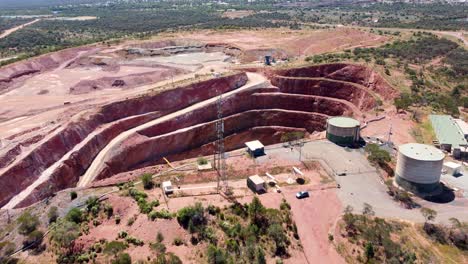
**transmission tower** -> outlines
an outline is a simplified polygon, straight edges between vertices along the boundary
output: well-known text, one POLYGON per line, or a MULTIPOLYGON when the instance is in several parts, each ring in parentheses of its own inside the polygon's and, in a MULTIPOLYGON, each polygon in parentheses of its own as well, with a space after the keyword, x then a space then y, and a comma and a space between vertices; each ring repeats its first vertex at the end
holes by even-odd
POLYGON ((228 179, 226 171, 226 161, 224 145, 224 122, 222 114, 222 106, 223 102, 222 95, 220 95, 217 101, 217 117, 216 128, 217 138, 215 146, 214 165, 217 171, 218 175, 218 179, 217 183, 218 191, 223 191, 221 192, 227 193, 229 189, 228 188, 228 179))

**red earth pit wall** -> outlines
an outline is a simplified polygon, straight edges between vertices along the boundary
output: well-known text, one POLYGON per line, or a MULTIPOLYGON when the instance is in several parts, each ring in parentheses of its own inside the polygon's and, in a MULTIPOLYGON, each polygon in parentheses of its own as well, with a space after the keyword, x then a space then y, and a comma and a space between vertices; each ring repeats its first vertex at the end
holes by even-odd
POLYGON ((325 77, 325 78, 350 82, 362 85, 375 92, 385 99, 390 100, 398 96, 399 92, 391 87, 380 75, 369 68, 364 66, 355 64, 336 63, 334 64, 324 64, 284 70, 280 70, 275 72, 276 75, 291 77, 325 77))
MULTIPOLYGON (((225 148, 230 150, 234 150, 246 147, 243 143, 254 140, 258 140, 265 145, 271 145, 280 142, 282 137, 285 133, 292 132, 302 132, 307 133, 306 129, 300 128, 296 128, 276 126, 270 126, 266 127, 255 127, 242 132, 238 133, 225 137, 225 148)), ((167 156, 168 160, 173 161, 185 160, 190 157, 206 156, 211 155, 214 153, 215 144, 212 142, 195 149, 181 153, 176 154, 167 156)), ((140 167, 144 167, 153 165, 164 162, 154 161, 152 162, 143 163, 140 167)))
MULTIPOLYGON (((65 129, 40 145, 27 156, 5 171, 0 177, 0 186, 4 186, 0 195, 0 206, 5 205, 10 199, 35 181, 45 169, 58 160, 99 126, 108 123, 130 116, 143 114, 149 112, 160 111, 160 115, 169 113, 189 106, 217 95, 220 92, 225 92, 236 89, 245 84, 248 79, 246 73, 239 73, 233 75, 192 84, 151 95, 148 95, 106 105, 90 116, 68 124, 65 129)), ((85 145, 89 152, 82 151, 76 152, 54 173, 53 178, 66 184, 59 186, 46 182, 50 187, 48 192, 40 189, 36 187, 35 196, 45 198, 54 192, 67 187, 71 187, 77 180, 68 182, 61 180, 78 177, 80 174, 67 175, 71 168, 75 171, 82 171, 88 167, 96 154, 118 134, 132 127, 149 121, 143 117, 140 122, 124 121, 133 123, 120 125, 124 126, 108 133, 109 137, 99 137, 85 145)), ((38 199, 28 199, 37 201, 38 199)))
MULTIPOLYGON (((163 157, 192 150, 215 141, 216 140, 215 121, 192 127, 189 129, 183 129, 167 134, 150 138, 139 134, 132 135, 122 147, 117 155, 106 161, 106 168, 98 175, 97 179, 102 179, 121 172, 135 169, 145 164, 159 162, 163 157)), ((227 117, 224 122, 225 132, 225 136, 236 134, 255 127, 278 126, 305 129, 309 132, 320 131, 324 130, 327 117, 329 116, 323 114, 284 110, 274 109, 276 110, 253 110, 244 112, 227 117)))
MULTIPOLYGON (((295 110, 311 112, 319 112, 329 115, 348 115, 352 114, 352 110, 344 104, 326 99, 300 95, 275 93, 270 93, 279 90, 276 88, 258 88, 245 91, 225 99, 225 107, 224 116, 234 114, 238 111, 244 111, 256 108, 260 109, 279 108, 287 110, 295 110)), ((108 142, 113 138, 123 131, 136 125, 132 123, 143 123, 160 116, 155 113, 153 115, 147 116, 136 117, 126 120, 122 120, 95 136, 91 141, 78 151, 73 154, 70 159, 63 164, 52 176, 49 181, 38 187, 35 192, 22 203, 18 206, 24 206, 34 201, 40 200, 40 196, 44 196, 46 194, 39 191, 48 185, 55 187, 47 189, 51 192, 73 186, 78 180, 79 175, 82 175, 100 149, 95 146, 106 145, 102 142, 108 142)), ((179 129, 214 120, 216 117, 216 105, 212 104, 200 109, 196 110, 186 114, 176 119, 172 119, 155 126, 140 131, 140 133, 146 136, 151 137, 164 134, 179 129)), ((97 178, 101 179, 116 174, 108 169, 97 178)))
POLYGON ((349 83, 324 79, 316 79, 296 78, 276 76, 271 79, 272 84, 280 88, 280 91, 285 93, 304 94, 322 96, 330 97, 349 101, 362 110, 369 110, 376 106, 376 101, 372 94, 356 85, 349 83))
MULTIPOLYGON (((308 112, 314 112, 332 116, 341 115, 352 115, 352 110, 346 105, 340 102, 330 100, 326 98, 319 98, 312 96, 276 93, 265 93, 257 92, 267 90, 263 88, 244 91, 224 99, 223 105, 224 107, 223 116, 229 116, 237 113, 255 109, 274 109, 292 110, 308 112)), ((194 125, 214 121, 217 117, 217 112, 216 103, 212 103, 200 109, 195 110, 178 117, 138 131, 139 134, 149 137, 159 136, 185 127, 189 127, 194 125)))

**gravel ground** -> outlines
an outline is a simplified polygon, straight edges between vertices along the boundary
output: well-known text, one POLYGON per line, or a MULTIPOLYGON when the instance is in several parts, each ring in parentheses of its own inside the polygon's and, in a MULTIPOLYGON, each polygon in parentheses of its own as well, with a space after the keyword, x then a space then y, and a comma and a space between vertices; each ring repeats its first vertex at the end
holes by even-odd
MULTIPOLYGON (((349 149, 340 147, 326 140, 307 142, 302 148, 302 160, 319 159, 326 168, 329 173, 333 174, 336 181, 341 185, 341 189, 337 189, 336 192, 344 207, 348 205, 352 206, 355 212, 360 212, 363 207, 363 202, 372 205, 377 216, 388 218, 395 218, 417 222, 422 222, 424 219, 418 209, 409 210, 404 208, 394 201, 386 193, 386 187, 375 168, 370 165, 365 157, 363 149, 349 149), (342 173, 346 173, 346 176, 336 176, 342 173)), ((422 205, 420 206, 432 208, 438 212, 436 221, 444 223, 448 223, 449 218, 454 217, 464 221, 468 221, 468 199, 464 198, 457 198, 453 201, 445 204, 439 204, 417 199, 415 200, 422 205)), ((284 159, 298 160, 300 153, 298 146, 292 152, 290 148, 285 148, 279 143, 278 145, 268 146, 265 151, 269 155, 275 155, 284 159)), ((466 185, 466 180, 459 178, 457 186, 463 188, 462 180, 466 185)))

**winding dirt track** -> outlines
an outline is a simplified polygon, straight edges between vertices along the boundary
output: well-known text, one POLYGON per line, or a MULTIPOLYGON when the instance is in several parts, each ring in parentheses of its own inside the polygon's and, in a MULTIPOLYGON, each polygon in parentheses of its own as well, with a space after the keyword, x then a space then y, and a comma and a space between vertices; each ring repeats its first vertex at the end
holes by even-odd
MULTIPOLYGON (((77 185, 78 187, 82 187, 86 186, 93 181, 96 176, 102 170, 103 166, 103 161, 106 160, 107 155, 114 150, 127 138, 134 133, 138 131, 155 125, 156 124, 169 120, 205 106, 214 102, 219 98, 214 97, 207 100, 198 103, 186 108, 156 119, 142 125, 126 131, 115 138, 99 153, 93 161, 91 165, 86 172, 81 178, 77 185)), ((247 83, 243 86, 235 90, 223 94, 223 96, 228 96, 241 91, 254 87, 267 81, 265 77, 259 74, 253 73, 247 73, 249 79, 247 83)))
POLYGON ((42 19, 36 19, 32 21, 9 29, 4 31, 4 32, 0 34, 0 39, 3 38, 4 38, 17 31, 27 26, 31 25, 40 21, 42 19))

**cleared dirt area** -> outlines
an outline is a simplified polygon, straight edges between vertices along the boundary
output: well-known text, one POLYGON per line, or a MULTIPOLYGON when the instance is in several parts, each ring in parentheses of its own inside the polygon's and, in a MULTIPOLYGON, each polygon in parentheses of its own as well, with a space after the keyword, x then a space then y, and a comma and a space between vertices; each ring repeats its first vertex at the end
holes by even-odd
POLYGON ((253 10, 234 10, 230 11, 227 11, 223 12, 222 17, 226 17, 232 19, 238 18, 242 18, 247 16, 252 15, 255 13, 253 10))
POLYGON ((3 38, 4 38, 13 33, 19 30, 32 24, 36 23, 41 20, 40 19, 36 19, 32 21, 15 27, 13 28, 8 29, 4 31, 0 34, 0 39, 3 38))
POLYGON ((280 58, 282 57, 286 58, 292 56, 311 55, 320 53, 338 51, 355 47, 375 46, 383 43, 387 41, 388 37, 373 34, 355 29, 343 28, 338 28, 334 29, 310 30, 287 30, 283 29, 273 30, 261 30, 253 31, 241 30, 221 32, 215 31, 203 31, 190 34, 183 33, 178 36, 210 43, 226 43, 238 48, 242 49, 244 53, 240 60, 247 62, 261 60, 266 51, 280 58))

